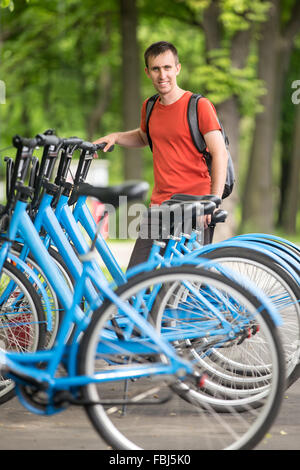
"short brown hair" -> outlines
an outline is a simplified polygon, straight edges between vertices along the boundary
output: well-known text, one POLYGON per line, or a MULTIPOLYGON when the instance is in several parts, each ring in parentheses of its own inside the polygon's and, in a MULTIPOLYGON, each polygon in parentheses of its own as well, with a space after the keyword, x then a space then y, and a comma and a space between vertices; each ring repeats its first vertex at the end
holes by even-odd
POLYGON ((179 59, 177 50, 175 46, 171 43, 164 41, 160 41, 154 43, 147 48, 144 54, 145 64, 147 68, 148 66, 148 61, 149 57, 156 57, 161 54, 169 50, 172 52, 175 58, 176 64, 179 63, 179 59))

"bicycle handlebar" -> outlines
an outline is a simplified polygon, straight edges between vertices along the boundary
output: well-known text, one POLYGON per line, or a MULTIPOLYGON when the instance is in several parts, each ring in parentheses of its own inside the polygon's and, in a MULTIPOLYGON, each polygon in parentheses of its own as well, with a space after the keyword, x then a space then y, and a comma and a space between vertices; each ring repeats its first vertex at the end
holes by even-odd
POLYGON ((65 149, 66 148, 70 146, 80 146, 83 141, 84 140, 77 137, 71 137, 69 138, 63 139, 62 145, 65 149))
MULTIPOLYGON (((95 144, 88 142, 85 141, 81 143, 79 147, 83 150, 90 153, 95 153, 99 150, 103 150, 107 144, 106 142, 101 143, 99 144, 95 144)), ((114 145, 113 145, 108 149, 108 153, 109 152, 113 151, 114 147, 114 145)))
POLYGON ((54 135, 44 134, 39 134, 35 137, 39 146, 48 146, 52 145, 57 146, 64 141, 58 137, 54 135))
POLYGON ((38 146, 37 139, 35 138, 24 138, 18 135, 15 135, 12 140, 13 140, 13 145, 17 148, 28 147, 29 149, 33 149, 38 146))
MULTIPOLYGON (((107 144, 106 142, 102 142, 104 143, 96 144, 95 145, 97 150, 103 150, 107 144)), ((111 152, 114 150, 114 145, 113 145, 106 151, 111 152)))

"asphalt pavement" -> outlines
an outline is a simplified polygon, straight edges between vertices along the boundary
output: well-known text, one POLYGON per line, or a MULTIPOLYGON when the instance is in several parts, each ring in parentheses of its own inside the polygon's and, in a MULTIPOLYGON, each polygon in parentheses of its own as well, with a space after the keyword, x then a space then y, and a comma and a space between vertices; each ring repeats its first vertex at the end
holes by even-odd
MULTIPOLYGON (((110 448, 95 431, 82 408, 73 406, 58 414, 46 417, 33 414, 22 406, 16 398, 0 406, 0 450, 67 450, 71 451, 102 450, 109 450, 110 448)), ((272 427, 255 449, 259 450, 271 451, 278 450, 300 450, 300 379, 286 391, 280 411, 272 427)))

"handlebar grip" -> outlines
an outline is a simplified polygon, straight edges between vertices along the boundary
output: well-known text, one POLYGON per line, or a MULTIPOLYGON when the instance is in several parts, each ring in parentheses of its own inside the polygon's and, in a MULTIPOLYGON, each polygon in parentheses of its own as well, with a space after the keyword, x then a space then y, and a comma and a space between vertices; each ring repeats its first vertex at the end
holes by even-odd
POLYGON ((218 223, 225 222, 227 218, 228 214, 228 212, 224 210, 219 209, 217 210, 216 210, 212 216, 211 223, 211 225, 214 225, 218 223))
POLYGON ((96 146, 93 144, 89 142, 85 141, 84 141, 79 145, 80 149, 90 152, 91 152, 91 153, 96 151, 96 146))
POLYGON ((31 149, 32 149, 38 146, 37 139, 35 138, 24 138, 18 135, 15 135, 12 140, 13 141, 13 145, 17 148, 27 147, 31 149))
POLYGON ((65 147, 79 145, 83 142, 83 139, 81 139, 77 137, 71 137, 69 138, 63 139, 63 147, 65 147))
POLYGON ((212 201, 208 201, 206 200, 202 202, 203 206, 204 215, 206 215, 213 214, 213 213, 216 208, 216 204, 212 201))
POLYGON ((56 146, 60 144, 61 143, 61 139, 58 137, 54 135, 51 135, 39 134, 35 136, 39 145, 47 146, 48 145, 52 145, 56 146))
MULTIPOLYGON (((102 142, 104 143, 96 144, 95 143, 96 151, 99 150, 103 150, 107 144, 106 142, 102 142)), ((114 150, 114 145, 113 145, 106 151, 110 152, 114 150)))

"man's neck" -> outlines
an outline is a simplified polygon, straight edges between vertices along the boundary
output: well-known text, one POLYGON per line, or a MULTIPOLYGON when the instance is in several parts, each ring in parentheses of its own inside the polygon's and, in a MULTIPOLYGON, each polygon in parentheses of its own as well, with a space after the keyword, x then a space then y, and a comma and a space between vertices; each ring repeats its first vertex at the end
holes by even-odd
POLYGON ((160 94, 160 100, 161 104, 165 105, 169 105, 175 102, 182 97, 182 96, 185 92, 186 91, 178 87, 177 87, 169 93, 167 94, 160 94))

